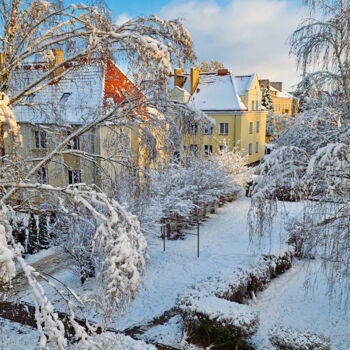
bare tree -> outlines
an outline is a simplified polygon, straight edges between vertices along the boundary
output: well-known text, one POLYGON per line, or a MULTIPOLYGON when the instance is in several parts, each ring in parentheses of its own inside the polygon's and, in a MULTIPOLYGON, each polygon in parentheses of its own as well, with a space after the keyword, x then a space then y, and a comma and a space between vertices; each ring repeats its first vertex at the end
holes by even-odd
POLYGON ((200 70, 203 72, 215 72, 219 69, 224 68, 224 64, 221 62, 217 60, 212 60, 210 61, 202 61, 200 64, 200 70))
POLYGON ((151 134, 143 126, 146 120, 150 122, 161 120, 158 114, 149 109, 151 102, 142 94, 127 96, 121 102, 108 106, 60 140, 52 150, 33 165, 17 158, 16 151, 21 143, 21 133, 12 109, 21 104, 27 103, 26 98, 53 83, 58 84, 63 77, 87 60, 121 52, 127 55, 128 60, 137 67, 145 66, 154 71, 156 76, 161 78, 170 74, 172 62, 180 63, 194 60, 191 37, 179 21, 163 20, 154 16, 138 18, 127 22, 120 26, 115 26, 106 15, 104 9, 82 5, 62 6, 62 1, 51 3, 39 0, 29 1, 12 0, 2 2, 0 40, 2 54, 0 64, 0 114, 1 142, 9 142, 13 150, 11 154, 1 154, 0 229, 0 279, 2 284, 9 283, 16 274, 15 260, 21 266, 33 291, 37 320, 41 338, 40 347, 45 349, 48 341, 57 349, 64 349, 67 344, 63 325, 38 281, 40 275, 66 303, 70 316, 70 321, 75 330, 76 340, 81 348, 104 348, 95 339, 95 329, 87 324, 85 328, 79 325, 74 318, 84 310, 84 302, 69 288, 63 292, 53 282, 26 264, 21 255, 22 247, 14 241, 10 219, 16 206, 16 194, 29 203, 36 196, 43 196, 53 205, 69 215, 71 207, 81 208, 91 218, 84 223, 94 230, 90 248, 99 252, 98 276, 102 291, 89 301, 97 305, 103 315, 108 316, 116 309, 120 310, 137 290, 146 262, 147 245, 136 217, 127 212, 125 208, 93 186, 79 185, 60 188, 37 182, 37 174, 40 168, 54 161, 56 156, 68 150, 75 138, 85 134, 102 123, 118 129, 130 123, 140 126, 140 135, 151 134), (18 70, 29 62, 36 62, 40 56, 45 68, 38 70, 36 78, 14 94, 11 89, 18 70), (67 54, 63 60, 58 60, 54 52, 63 48, 67 54))
POLYGON ((271 230, 276 212, 283 209, 278 200, 289 200, 301 202, 304 213, 288 225, 289 243, 295 244, 299 256, 320 258, 324 262, 332 290, 340 294, 347 303, 349 299, 350 271, 349 221, 350 215, 350 178, 349 107, 350 103, 349 88, 349 38, 349 1, 316 1, 305 1, 310 7, 312 15, 323 14, 321 19, 308 18, 291 36, 291 52, 295 54, 298 62, 304 74, 304 79, 299 85, 299 89, 305 92, 303 111, 297 117, 295 124, 285 130, 276 143, 276 148, 265 160, 259 170, 259 175, 252 188, 252 204, 249 215, 249 220, 252 234, 263 235, 271 230))

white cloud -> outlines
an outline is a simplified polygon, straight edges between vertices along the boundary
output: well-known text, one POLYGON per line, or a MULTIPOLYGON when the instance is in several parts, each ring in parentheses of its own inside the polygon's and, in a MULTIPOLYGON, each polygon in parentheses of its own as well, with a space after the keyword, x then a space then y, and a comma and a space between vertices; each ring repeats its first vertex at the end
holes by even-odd
POLYGON ((126 13, 121 13, 115 21, 114 23, 118 26, 119 26, 125 23, 131 19, 131 17, 126 13))
POLYGON ((288 89, 298 81, 296 70, 295 59, 289 56, 288 36, 295 30, 301 19, 301 10, 297 10, 288 4, 287 0, 232 0, 226 7, 221 7, 214 1, 207 1, 193 0, 185 3, 174 2, 162 8, 159 15, 165 18, 175 18, 180 17, 184 19, 184 23, 192 35, 196 52, 200 61, 214 59, 220 60, 236 74, 243 74, 255 72, 262 78, 269 78, 273 80, 282 80, 288 89))

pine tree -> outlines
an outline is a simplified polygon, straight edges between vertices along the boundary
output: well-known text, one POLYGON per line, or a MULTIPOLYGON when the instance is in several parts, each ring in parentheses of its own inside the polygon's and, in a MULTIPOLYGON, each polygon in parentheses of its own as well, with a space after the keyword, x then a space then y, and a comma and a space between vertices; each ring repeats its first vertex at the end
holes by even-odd
POLYGON ((264 88, 262 92, 262 106, 264 106, 268 111, 273 110, 273 103, 272 98, 270 94, 268 89, 266 88, 264 88))
POLYGON ((39 233, 38 238, 39 248, 42 249, 47 249, 49 246, 47 221, 46 216, 42 215, 39 215, 39 233))
POLYGON ((38 232, 36 219, 34 215, 31 212, 28 224, 28 237, 27 252, 30 254, 34 254, 38 249, 38 232))

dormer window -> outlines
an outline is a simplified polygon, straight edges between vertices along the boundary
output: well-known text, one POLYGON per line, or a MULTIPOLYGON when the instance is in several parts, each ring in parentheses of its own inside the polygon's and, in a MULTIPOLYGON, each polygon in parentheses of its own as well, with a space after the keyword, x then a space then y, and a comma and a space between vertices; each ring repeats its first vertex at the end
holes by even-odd
POLYGON ((36 94, 34 93, 29 95, 28 95, 26 99, 27 102, 29 103, 33 103, 34 102, 34 98, 36 94))
POLYGON ((63 94, 60 99, 60 102, 58 103, 62 104, 66 104, 68 100, 68 99, 72 93, 63 93, 63 94))

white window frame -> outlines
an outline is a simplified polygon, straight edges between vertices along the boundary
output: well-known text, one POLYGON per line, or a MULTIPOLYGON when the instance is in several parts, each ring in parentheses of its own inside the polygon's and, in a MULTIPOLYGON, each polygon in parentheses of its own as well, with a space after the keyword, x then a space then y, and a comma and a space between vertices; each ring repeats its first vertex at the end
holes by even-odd
POLYGON ((46 131, 40 130, 35 130, 35 148, 38 149, 47 149, 47 135, 46 131))
POLYGON ((198 153, 198 144, 190 144, 189 147, 189 153, 193 155, 197 155, 198 153))
POLYGON ((219 123, 219 135, 228 135, 229 133, 229 123, 219 123))
POLYGON ((196 135, 198 130, 198 125, 196 124, 191 124, 189 127, 189 134, 192 135, 196 135))
POLYGON ((213 150, 213 146, 210 144, 206 145, 204 145, 203 148, 203 152, 204 156, 208 156, 212 155, 213 150))
POLYGON ((224 146, 226 145, 219 145, 219 150, 220 152, 224 151, 226 147, 224 146))
POLYGON ((78 150, 80 150, 80 140, 79 136, 75 137, 74 137, 67 146, 67 149, 78 150))
POLYGON ((256 124, 256 133, 259 133, 260 131, 260 121, 257 121, 256 124))
POLYGON ((79 169, 71 169, 69 170, 68 171, 68 183, 71 185, 77 184, 83 182, 81 181, 82 177, 81 174, 81 170, 79 169))
POLYGON ((206 126, 208 127, 204 127, 202 130, 202 134, 205 135, 212 135, 213 133, 213 127, 211 126, 206 126))
POLYGON ((248 151, 249 155, 252 155, 252 143, 249 143, 249 150, 248 151))
POLYGON ((249 134, 253 134, 253 122, 249 122, 249 134))
POLYGON ((42 184, 47 184, 48 182, 48 169, 45 167, 41 167, 38 171, 38 182, 42 184))
POLYGON ((255 149, 255 153, 259 153, 259 142, 256 142, 255 149))

